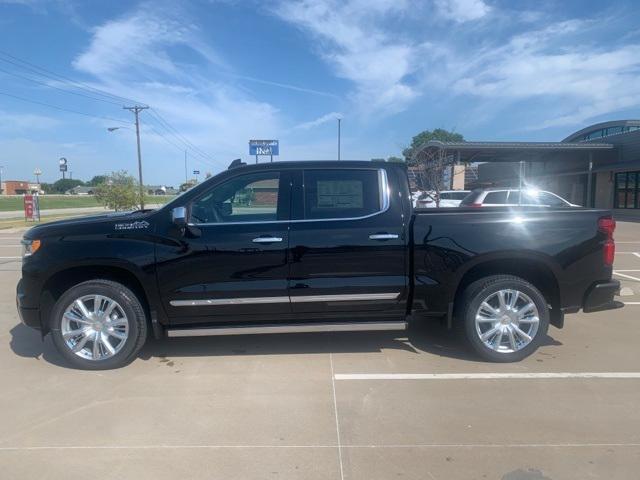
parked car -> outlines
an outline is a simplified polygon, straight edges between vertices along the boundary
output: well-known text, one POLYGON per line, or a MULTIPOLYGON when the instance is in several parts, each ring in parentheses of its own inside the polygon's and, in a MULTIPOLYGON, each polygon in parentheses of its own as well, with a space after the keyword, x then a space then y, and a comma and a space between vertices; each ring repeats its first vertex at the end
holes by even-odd
POLYGON ((551 192, 534 189, 515 189, 492 188, 488 189, 478 189, 474 190, 462 200, 461 206, 477 207, 494 206, 534 206, 557 207, 579 207, 579 205, 573 204, 559 196, 551 192))
POLYGON ((414 203, 414 207, 419 208, 436 208, 458 207, 463 199, 471 192, 467 190, 447 190, 438 192, 430 191, 422 192, 416 199, 414 203), (437 199, 439 195, 440 200, 438 205, 437 199))
POLYGON ((545 338, 549 324, 562 327, 565 313, 611 309, 620 283, 612 279, 615 222, 606 210, 528 207, 413 211, 406 170, 400 165, 344 161, 338 162, 288 162, 241 166, 226 171, 190 189, 160 209, 62 220, 33 227, 24 235, 22 277, 17 287, 17 305, 22 322, 52 336, 55 346, 70 363, 82 369, 119 368, 134 358, 145 342, 149 329, 155 337, 406 329, 409 318, 417 322, 439 317, 450 327, 459 326, 471 346, 486 360, 502 362, 517 361, 533 353, 545 338), (238 200, 251 196, 251 204, 238 200))

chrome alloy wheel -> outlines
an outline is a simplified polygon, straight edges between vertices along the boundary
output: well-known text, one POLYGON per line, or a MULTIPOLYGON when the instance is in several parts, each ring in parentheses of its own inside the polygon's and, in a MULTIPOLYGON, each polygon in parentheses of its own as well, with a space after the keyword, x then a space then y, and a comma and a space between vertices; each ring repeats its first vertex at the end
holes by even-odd
POLYGON ((481 304, 476 313, 475 321, 476 331, 480 339, 486 347, 500 353, 510 353, 520 350, 528 345, 536 335, 540 321, 538 309, 530 297, 519 290, 503 289, 489 295, 481 304))
POLYGON ((126 315, 121 305, 111 298, 101 295, 87 295, 77 299, 70 304, 64 312, 61 324, 61 332, 64 342, 72 352, 82 358, 90 360, 104 360, 117 354, 124 346, 128 337, 129 329, 129 323, 126 315))

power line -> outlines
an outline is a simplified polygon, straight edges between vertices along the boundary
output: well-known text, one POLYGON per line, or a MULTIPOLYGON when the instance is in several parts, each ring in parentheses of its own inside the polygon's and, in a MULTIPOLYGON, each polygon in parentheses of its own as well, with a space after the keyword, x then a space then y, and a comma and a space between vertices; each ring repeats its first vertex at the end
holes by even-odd
POLYGON ((213 161, 214 158, 196 146, 191 142, 183 136, 162 117, 154 108, 149 111, 159 120, 166 130, 173 134, 178 138, 184 143, 192 148, 196 152, 208 159, 213 161))
POLYGON ((196 155, 202 159, 204 164, 207 164, 211 166, 218 167, 213 163, 215 159, 201 150, 188 140, 183 137, 180 133, 165 120, 160 117, 156 111, 156 116, 147 117, 166 132, 176 141, 183 146, 182 150, 188 150, 192 152, 192 155, 196 155))
POLYGON ((39 80, 0 68, 0 72, 1 72, 39 84, 43 85, 49 88, 57 90, 65 93, 79 96, 91 99, 93 100, 105 102, 114 105, 121 106, 121 104, 100 98, 89 96, 91 95, 85 95, 84 93, 76 92, 64 89, 39 80))
MULTIPOLYGON (((154 128, 151 124, 147 123, 146 126, 153 132, 167 143, 175 148, 181 152, 186 152, 187 149, 183 146, 179 145, 172 140, 168 137, 154 128)), ((206 162, 198 158, 195 158, 192 160, 202 165, 210 166, 218 168, 218 166, 208 162, 206 162)))
POLYGON ((90 91, 93 95, 97 94, 120 102, 129 103, 141 103, 125 97, 119 96, 103 90, 54 72, 12 55, 4 51, 0 50, 0 60, 41 76, 72 85, 76 88, 81 90, 90 91))
POLYGON ((111 117, 105 116, 95 115, 84 112, 79 111, 65 108, 43 102, 32 100, 5 92, 0 91, 0 95, 2 95, 26 102, 43 106, 70 113, 78 114, 84 116, 102 119, 118 122, 126 125, 130 125, 133 123, 119 119, 111 117))
MULTIPOLYGON (((29 76, 0 68, 2 72, 66 93, 119 106, 123 103, 134 104, 140 107, 140 110, 150 108, 146 104, 99 89, 46 69, 1 50, 0 51, 0 61, 10 64, 27 72, 29 76), (41 80, 42 78, 55 81, 79 91, 75 91, 54 85, 49 82, 41 80)), ((178 149, 191 151, 194 156, 202 158, 197 162, 217 168, 214 157, 205 152, 186 138, 156 111, 150 109, 151 116, 149 118, 181 144, 184 148, 177 145, 163 134, 152 128, 153 131, 178 149)), ((94 115, 38 101, 32 100, 5 92, 0 92, 0 94, 19 100, 71 113, 114 121, 122 124, 131 125, 132 123, 111 117, 94 115)))

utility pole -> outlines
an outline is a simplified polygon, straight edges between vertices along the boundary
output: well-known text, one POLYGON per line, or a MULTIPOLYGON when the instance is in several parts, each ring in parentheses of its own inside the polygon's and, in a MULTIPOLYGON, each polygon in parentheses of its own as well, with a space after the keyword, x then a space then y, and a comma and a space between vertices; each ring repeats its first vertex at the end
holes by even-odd
POLYGON ((185 150, 184 153, 184 161, 185 179, 185 184, 189 183, 188 182, 188 178, 187 161, 187 150, 185 150))
POLYGON ((338 122, 338 153, 337 158, 339 162, 341 158, 341 118, 337 118, 338 122))
POLYGON ((139 120, 139 115, 140 111, 150 108, 147 106, 136 105, 131 107, 122 107, 125 109, 130 111, 134 113, 135 118, 135 122, 137 145, 138 170, 139 178, 140 209, 144 209, 144 189, 142 171, 142 164, 140 143, 139 120))
POLYGON ((40 184, 39 177, 41 174, 42 176, 42 171, 38 168, 37 167, 34 171, 34 174, 36 178, 36 184, 38 185, 38 189, 40 184))

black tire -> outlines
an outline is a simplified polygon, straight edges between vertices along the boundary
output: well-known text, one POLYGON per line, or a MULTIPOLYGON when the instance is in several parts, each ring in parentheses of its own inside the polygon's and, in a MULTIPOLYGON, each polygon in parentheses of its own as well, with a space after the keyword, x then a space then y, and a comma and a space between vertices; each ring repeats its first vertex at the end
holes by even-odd
POLYGON ((460 300, 457 317, 461 323, 462 331, 466 340, 475 351, 485 360, 502 363, 517 362, 529 356, 536 350, 547 335, 549 323, 549 310, 546 299, 538 289, 530 283, 519 277, 508 275, 494 275, 475 281, 466 288, 460 300), (497 351, 484 344, 476 328, 476 313, 485 299, 501 290, 517 290, 528 296, 537 308, 539 321, 537 331, 528 344, 520 349, 510 352, 497 351))
POLYGON ((58 299, 52 310, 50 320, 52 338, 55 345, 60 354, 74 367, 87 370, 103 370, 123 367, 132 361, 144 344, 147 337, 147 321, 145 313, 140 301, 132 291, 120 283, 108 280, 97 279, 83 282, 70 288, 58 299), (126 315, 128 327, 128 335, 122 346, 115 354, 108 358, 95 360, 83 358, 74 353, 66 343, 61 332, 62 319, 66 309, 77 299, 89 295, 102 295, 114 300, 118 303, 126 315))

